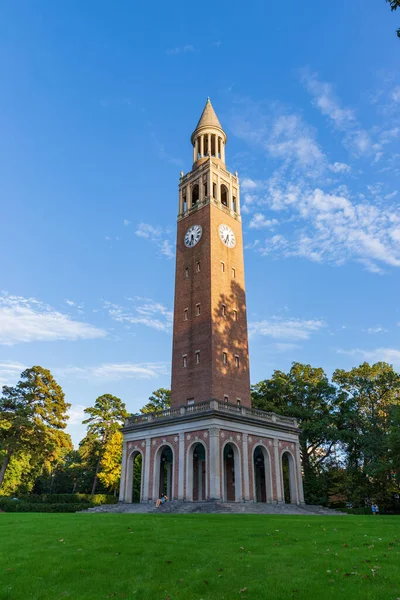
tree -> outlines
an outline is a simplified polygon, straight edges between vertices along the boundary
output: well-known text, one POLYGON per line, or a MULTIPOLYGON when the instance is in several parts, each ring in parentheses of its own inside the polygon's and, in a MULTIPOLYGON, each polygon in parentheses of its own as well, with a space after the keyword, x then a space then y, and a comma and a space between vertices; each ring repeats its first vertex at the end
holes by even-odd
POLYGON ((382 362, 371 365, 365 363, 348 371, 339 369, 334 372, 333 379, 343 399, 341 406, 341 420, 344 433, 343 442, 346 453, 346 467, 350 476, 348 493, 354 504, 364 506, 367 501, 374 501, 386 507, 391 506, 396 488, 396 483, 393 472, 389 447, 389 437, 391 425, 391 414, 400 404, 400 375, 394 371, 392 366, 382 362))
POLYGON ((129 416, 124 403, 118 398, 109 394, 104 394, 96 399, 94 407, 86 408, 84 412, 90 417, 82 422, 88 425, 88 432, 85 438, 81 443, 81 451, 83 456, 87 459, 91 456, 95 458, 96 463, 91 494, 95 494, 100 469, 105 450, 112 436, 117 432, 124 423, 125 419, 129 416))
POLYGON ((28 454, 42 464, 44 468, 49 468, 57 458, 60 446, 66 444, 66 435, 61 431, 65 428, 68 417, 67 412, 70 406, 65 400, 64 393, 49 371, 39 366, 35 366, 24 371, 21 375, 21 379, 15 387, 4 386, 2 398, 0 400, 0 450, 2 461, 0 472, 0 487, 1 487, 8 467, 12 458, 22 453, 28 454))
POLYGON ((171 406, 171 394, 170 390, 164 388, 160 388, 153 392, 149 399, 149 402, 139 411, 145 414, 147 413, 161 411, 166 409, 171 406))
MULTIPOLYGON (((400 0, 386 0, 390 5, 391 11, 394 11, 400 8, 400 0)), ((396 32, 398 37, 400 38, 400 27, 396 32)))
POLYGON ((105 487, 116 493, 119 487, 120 475, 121 477, 122 459, 123 435, 120 431, 115 431, 109 438, 105 445, 100 466, 101 470, 98 474, 98 478, 105 487))
POLYGON ((300 447, 304 472, 304 489, 307 502, 317 502, 326 501, 325 493, 322 488, 319 476, 327 463, 335 457, 336 444, 340 441, 337 419, 338 410, 337 406, 338 400, 335 387, 331 384, 322 368, 317 368, 294 362, 288 374, 281 371, 275 371, 270 379, 263 381, 252 387, 252 405, 262 410, 275 412, 294 417, 298 420, 301 429, 300 438, 300 447))

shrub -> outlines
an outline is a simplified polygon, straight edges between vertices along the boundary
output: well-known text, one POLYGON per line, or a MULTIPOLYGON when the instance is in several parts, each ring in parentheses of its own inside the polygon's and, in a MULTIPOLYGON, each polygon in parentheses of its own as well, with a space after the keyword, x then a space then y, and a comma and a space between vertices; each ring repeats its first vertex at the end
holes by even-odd
POLYGON ((63 503, 53 504, 40 502, 38 503, 30 502, 1 498, 0 501, 0 510, 7 512, 32 512, 51 513, 76 512, 95 506, 91 503, 86 502, 72 503, 63 503))
POLYGON ((118 498, 112 495, 102 494, 97 494, 93 496, 89 494, 78 493, 76 494, 63 494, 21 495, 18 496, 18 500, 22 502, 32 503, 39 504, 37 503, 56 504, 68 504, 89 503, 94 505, 109 504, 113 504, 118 502, 118 498))

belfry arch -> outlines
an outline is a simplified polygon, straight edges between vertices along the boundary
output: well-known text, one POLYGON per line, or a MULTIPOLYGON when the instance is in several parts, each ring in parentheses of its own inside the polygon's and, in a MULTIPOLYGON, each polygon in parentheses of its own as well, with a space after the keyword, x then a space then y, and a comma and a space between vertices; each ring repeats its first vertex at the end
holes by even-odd
POLYGON ((254 448, 253 455, 253 465, 254 497, 255 502, 268 503, 273 501, 272 479, 271 472, 271 459, 268 451, 263 445, 259 445, 254 448))
POLYGON ((223 477, 223 500, 229 502, 239 502, 242 498, 241 473, 241 459, 239 450, 235 443, 229 442, 223 447, 222 462, 223 467, 222 471, 223 477))
POLYGON ((186 491, 186 499, 189 501, 205 501, 208 497, 208 484, 206 475, 207 471, 207 451, 205 445, 201 442, 195 442, 188 448, 187 455, 186 491))
POLYGON ((229 191, 226 185, 225 184, 221 184, 220 190, 220 194, 221 204, 224 206, 228 207, 229 191))
POLYGON ((135 449, 129 454, 127 462, 127 469, 125 493, 125 502, 130 503, 137 503, 142 501, 143 497, 143 455, 139 450, 135 449))
POLYGON ((296 479, 296 469, 295 460, 293 456, 290 451, 287 450, 282 453, 281 460, 282 489, 282 497, 284 502, 288 504, 297 504, 299 500, 298 499, 296 479))
POLYGON ((155 453, 154 466, 153 497, 153 501, 159 498, 162 493, 166 494, 171 501, 173 499, 174 487, 174 452, 172 447, 168 444, 162 444, 155 453))

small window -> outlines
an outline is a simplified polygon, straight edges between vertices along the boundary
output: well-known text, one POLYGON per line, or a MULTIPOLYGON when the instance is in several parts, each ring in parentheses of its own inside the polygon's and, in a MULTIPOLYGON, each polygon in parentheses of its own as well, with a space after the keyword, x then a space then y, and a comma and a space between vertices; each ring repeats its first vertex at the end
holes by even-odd
POLYGON ((204 197, 207 198, 208 194, 208 186, 206 181, 204 184, 204 197))
POLYGON ((239 356, 237 355, 235 355, 235 367, 238 368, 239 368, 240 361, 239 360, 239 356))
POLYGON ((224 402, 228 403, 229 399, 230 398, 226 395, 224 395, 224 402))
POLYGON ((196 271, 199 272, 201 271, 201 265, 199 260, 196 264, 196 271))
POLYGON ((186 267, 185 270, 185 277, 188 278, 189 276, 189 267, 186 267))
POLYGON ((197 364, 201 363, 200 362, 200 352, 199 350, 195 352, 196 365, 197 364))
POLYGON ((225 264, 222 260, 221 263, 221 272, 225 272, 225 264))
POLYGON ((236 271, 234 267, 232 267, 232 278, 235 278, 236 276, 236 271))
POLYGON ((238 320, 238 314, 237 310, 233 310, 233 320, 236 321, 238 320))
POLYGON ((216 183, 211 184, 213 185, 213 197, 215 200, 216 196, 216 183))
POLYGON ((232 201, 232 208, 234 212, 237 212, 236 203, 236 198, 237 197, 233 196, 232 201))
POLYGON ((225 317, 226 317, 226 305, 224 304, 223 303, 221 308, 222 316, 225 317))
POLYGON ((187 321, 188 319, 188 311, 187 307, 184 311, 184 320, 187 321))
POLYGON ((228 362, 228 357, 227 352, 223 352, 223 364, 227 364, 228 362))
POLYGON ((200 314, 200 303, 196 304, 196 316, 199 316, 200 314))
POLYGON ((183 358, 183 360, 182 364, 185 369, 187 366, 187 355, 183 355, 182 360, 183 358))
POLYGON ((183 210, 185 213, 187 209, 187 205, 186 196, 183 196, 183 210))
POLYGON ((240 406, 241 404, 241 399, 240 398, 236 398, 237 405, 240 406))
POLYGON ((188 398, 187 401, 187 405, 193 405, 194 403, 194 397, 190 398, 188 398))

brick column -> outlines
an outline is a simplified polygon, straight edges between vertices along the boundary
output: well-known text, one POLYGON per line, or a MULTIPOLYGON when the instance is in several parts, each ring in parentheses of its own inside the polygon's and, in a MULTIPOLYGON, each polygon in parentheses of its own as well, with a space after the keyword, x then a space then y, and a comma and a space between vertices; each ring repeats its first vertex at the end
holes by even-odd
POLYGON ((125 493, 126 481, 125 483, 126 475, 126 471, 127 449, 127 443, 125 440, 123 443, 122 468, 121 469, 120 488, 119 499, 120 503, 125 501, 125 493))
POLYGON ((280 462, 279 451, 278 440, 274 438, 273 442, 274 446, 274 456, 275 468, 276 490, 276 502, 282 502, 283 498, 282 497, 281 471, 281 466, 280 462))
POLYGON ((185 474, 184 467, 185 462, 184 449, 184 433, 179 433, 179 447, 178 458, 179 462, 178 479, 178 500, 184 500, 184 472, 185 474))
POLYGON ((243 464, 243 471, 244 493, 244 497, 245 501, 250 501, 249 484, 249 471, 248 448, 248 434, 242 434, 243 464))
POLYGON ((221 481, 220 472, 220 455, 219 432, 219 428, 211 428, 209 431, 210 440, 209 463, 210 485, 209 495, 211 500, 221 500, 220 479, 221 481))
POLYGON ((150 472, 151 450, 151 438, 146 438, 145 452, 144 457, 144 472, 143 495, 143 501, 145 502, 151 500, 151 494, 149 497, 149 478, 150 472))
POLYGON ((300 445, 297 441, 296 446, 296 462, 297 478, 297 482, 298 490, 297 492, 298 502, 303 503, 304 503, 304 497, 303 484, 301 466, 300 445))

